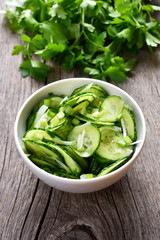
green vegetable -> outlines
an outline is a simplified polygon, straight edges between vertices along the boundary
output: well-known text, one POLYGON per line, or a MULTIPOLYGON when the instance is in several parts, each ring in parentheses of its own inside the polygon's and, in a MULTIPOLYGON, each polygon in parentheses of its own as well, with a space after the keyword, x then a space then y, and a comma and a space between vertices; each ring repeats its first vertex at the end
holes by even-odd
POLYGON ((49 173, 64 177, 86 179, 105 175, 118 168, 132 157, 135 146, 139 141, 137 141, 136 123, 133 114, 127 104, 127 107, 121 97, 113 95, 109 96, 105 90, 96 84, 86 84, 74 90, 71 95, 63 98, 50 93, 48 97, 40 101, 33 109, 26 123, 27 127, 27 130, 22 139, 25 151, 31 160, 38 166, 49 173), (69 112, 66 108, 71 109, 69 112), (96 106, 92 103, 96 102, 96 106))
MULTIPOLYGON (((94 78, 105 80, 111 79, 116 82, 126 81, 126 74, 134 68, 135 59, 130 59, 134 54, 146 45, 149 49, 156 47, 160 44, 159 32, 160 34, 160 21, 153 18, 153 13, 160 10, 160 6, 155 6, 144 1, 140 0, 108 0, 104 1, 88 0, 50 0, 46 1, 42 0, 24 0, 21 5, 16 6, 14 12, 7 7, 5 14, 9 18, 11 30, 18 34, 22 34, 21 38, 24 43, 23 45, 16 45, 13 50, 13 55, 21 53, 27 60, 21 64, 19 69, 23 77, 30 76, 41 81, 45 80, 51 68, 41 61, 51 60, 60 62, 65 70, 69 70, 73 69, 75 65, 79 65, 80 69, 94 78), (34 54, 40 58, 40 61, 33 60, 34 54), (130 60, 126 60, 123 56, 127 54, 130 60)), ((6 4, 10 3, 6 0, 6 4)))

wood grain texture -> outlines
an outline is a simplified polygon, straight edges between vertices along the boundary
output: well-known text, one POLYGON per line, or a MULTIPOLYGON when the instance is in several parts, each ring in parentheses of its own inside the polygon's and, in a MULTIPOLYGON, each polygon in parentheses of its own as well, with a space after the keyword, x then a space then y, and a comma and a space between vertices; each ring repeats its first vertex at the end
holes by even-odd
MULTIPOLYGON (((0 127, 1 139, 0 150, 1 154, 0 163, 0 239, 5 240, 15 240, 19 239, 28 240, 32 240, 36 239, 43 240, 77 240, 81 239, 86 240, 160 240, 160 146, 160 48, 159 48, 152 54, 145 50, 142 50, 137 57, 138 58, 137 65, 127 82, 118 85, 130 94, 135 99, 142 109, 145 116, 147 127, 147 135, 145 145, 140 156, 132 168, 125 177, 111 187, 95 193, 85 194, 71 194, 59 191, 48 186, 33 175, 23 163, 19 155, 15 145, 13 133, 13 127, 16 115, 20 107, 30 94, 45 84, 29 79, 31 78, 22 79, 17 69, 22 60, 21 55, 12 57, 11 53, 14 45, 20 43, 20 38, 8 30, 7 22, 4 17, 0 14, 0 67, 1 71, 0 78, 0 127)), ((46 84, 50 83, 57 80, 72 77, 86 76, 76 69, 70 72, 63 71, 58 63, 49 63, 53 68, 47 80, 46 84)), ((0 3, 1 10, 4 6, 3 3, 0 3)))

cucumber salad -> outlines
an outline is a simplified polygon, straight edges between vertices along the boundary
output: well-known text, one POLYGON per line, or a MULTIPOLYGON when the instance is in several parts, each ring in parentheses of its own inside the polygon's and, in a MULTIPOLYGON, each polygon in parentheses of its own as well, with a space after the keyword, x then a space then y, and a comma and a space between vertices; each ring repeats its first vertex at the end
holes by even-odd
POLYGON ((22 139, 24 147, 24 151, 32 162, 45 171, 58 176, 75 179, 85 179, 99 177, 107 174, 117 169, 127 162, 132 157, 136 143, 137 136, 135 119, 129 106, 125 104, 120 96, 109 95, 101 86, 94 84, 86 84, 72 91, 71 96, 59 96, 49 93, 48 97, 39 102, 33 109, 27 120, 26 127, 26 132, 22 139))

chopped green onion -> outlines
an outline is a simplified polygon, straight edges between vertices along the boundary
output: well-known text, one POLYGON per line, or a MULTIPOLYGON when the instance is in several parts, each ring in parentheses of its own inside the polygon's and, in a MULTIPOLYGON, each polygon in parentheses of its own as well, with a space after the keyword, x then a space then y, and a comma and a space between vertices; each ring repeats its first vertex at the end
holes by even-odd
POLYGON ((121 139, 119 139, 115 142, 120 146, 122 147, 126 146, 126 142, 121 139))
POLYGON ((132 143, 132 141, 130 137, 129 136, 125 136, 127 137, 124 137, 124 141, 128 144, 132 143))
POLYGON ((48 123, 46 119, 40 119, 40 127, 42 127, 42 128, 47 126, 47 122, 48 123))
POLYGON ((77 119, 75 117, 72 121, 72 123, 75 125, 77 125, 81 122, 77 119))
POLYGON ((61 119, 65 116, 65 115, 63 111, 60 111, 57 115, 58 118, 61 119))
POLYGON ((94 175, 92 174, 82 174, 80 177, 80 179, 83 179, 81 180, 85 179, 89 179, 94 178, 94 175))

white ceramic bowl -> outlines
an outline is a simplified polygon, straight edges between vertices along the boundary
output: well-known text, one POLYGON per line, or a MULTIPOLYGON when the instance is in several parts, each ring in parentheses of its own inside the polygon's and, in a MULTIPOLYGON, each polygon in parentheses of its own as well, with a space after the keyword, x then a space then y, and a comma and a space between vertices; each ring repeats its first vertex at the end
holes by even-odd
POLYGON ((98 80, 86 78, 72 78, 70 79, 66 79, 54 82, 43 87, 31 95, 24 103, 20 109, 18 113, 16 118, 14 132, 16 144, 20 154, 22 157, 25 163, 29 168, 36 176, 47 184, 57 189, 68 192, 77 193, 85 193, 97 191, 105 188, 115 183, 126 174, 136 160, 141 151, 144 144, 146 129, 145 120, 142 112, 139 106, 131 96, 121 89, 109 83, 98 80), (36 166, 24 153, 21 147, 21 137, 24 135, 26 127, 26 120, 34 106, 41 100, 48 96, 48 93, 51 92, 58 95, 70 95, 74 89, 85 84, 89 84, 90 83, 94 83, 99 85, 105 89, 110 95, 117 95, 121 97, 124 101, 124 102, 130 106, 134 113, 135 118, 136 122, 137 132, 138 133, 137 140, 142 140, 136 146, 135 151, 131 159, 124 165, 115 171, 105 176, 102 176, 98 178, 79 180, 81 179, 70 179, 56 176, 48 173, 36 166))

